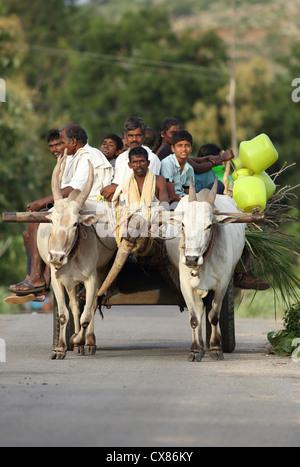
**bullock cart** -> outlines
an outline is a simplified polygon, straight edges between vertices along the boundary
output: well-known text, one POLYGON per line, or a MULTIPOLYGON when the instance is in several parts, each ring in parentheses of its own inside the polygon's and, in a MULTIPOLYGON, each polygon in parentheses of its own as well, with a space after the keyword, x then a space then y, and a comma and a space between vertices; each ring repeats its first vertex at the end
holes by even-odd
MULTIPOLYGON (((114 285, 107 295, 98 298, 99 307, 107 307, 124 305, 137 306, 158 305, 165 306, 169 305, 178 307, 182 312, 186 305, 179 286, 179 272, 170 262, 166 252, 165 242, 159 240, 155 240, 150 251, 145 256, 131 255, 126 262, 122 270, 119 274, 114 285)), ((220 322, 222 337, 223 351, 229 353, 233 352, 235 348, 234 301, 234 290, 232 279, 222 303, 220 322)), ((4 222, 31 222, 48 223, 47 212, 38 213, 3 213, 2 217, 4 222)), ((250 223, 263 221, 263 215, 257 214, 242 214, 237 216, 236 222, 250 223)), ((54 297, 54 313, 53 340, 55 345, 58 337, 59 321, 56 301, 54 297)), ((211 291, 204 300, 207 316, 211 308, 214 292, 211 291)), ((71 312, 67 332, 68 337, 73 334, 75 328, 71 312)), ((210 325, 207 318, 206 333, 206 338, 208 342, 211 332, 210 325)))

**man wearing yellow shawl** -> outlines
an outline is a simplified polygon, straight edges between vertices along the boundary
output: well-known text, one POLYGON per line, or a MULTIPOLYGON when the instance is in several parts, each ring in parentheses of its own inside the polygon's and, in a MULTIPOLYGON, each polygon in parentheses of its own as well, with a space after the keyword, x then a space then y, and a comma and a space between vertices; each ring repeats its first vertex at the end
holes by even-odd
MULTIPOLYGON (((122 237, 127 235, 127 221, 132 213, 139 213, 141 218, 145 220, 145 225, 150 227, 153 216, 157 214, 159 207, 169 210, 169 200, 165 178, 159 175, 154 175, 149 169, 148 152, 142 147, 135 147, 129 151, 129 166, 133 171, 132 175, 121 183, 116 190, 112 202, 116 209, 117 223, 116 236, 118 245, 120 244, 122 237)), ((138 225, 135 232, 137 237, 144 237, 144 239, 139 239, 137 243, 137 249, 140 248, 148 235, 148 227, 146 235, 144 230, 141 236, 141 226, 138 225)))

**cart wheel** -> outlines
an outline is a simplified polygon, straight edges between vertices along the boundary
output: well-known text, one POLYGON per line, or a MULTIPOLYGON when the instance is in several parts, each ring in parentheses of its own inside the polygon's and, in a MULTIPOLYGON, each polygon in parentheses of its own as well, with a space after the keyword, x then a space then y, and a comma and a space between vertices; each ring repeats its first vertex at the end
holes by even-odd
MULTIPOLYGON (((228 289, 225 296, 223 300, 220 317, 220 327, 222 338, 222 347, 224 353, 232 353, 235 349, 236 345, 235 332, 234 307, 234 293, 233 278, 229 284, 228 289)), ((211 326, 208 319, 208 314, 211 309, 214 292, 210 292, 206 299, 206 342, 208 347, 211 335, 211 326)))
MULTIPOLYGON (((71 341, 71 336, 74 334, 75 330, 73 315, 68 305, 69 301, 69 298, 67 293, 65 290, 65 298, 66 302, 69 312, 69 321, 67 326, 66 335, 67 346, 67 350, 72 351, 73 351, 73 344, 69 341, 71 341)), ((54 294, 53 296, 53 347, 55 348, 58 342, 60 329, 60 324, 59 319, 57 302, 54 294)))

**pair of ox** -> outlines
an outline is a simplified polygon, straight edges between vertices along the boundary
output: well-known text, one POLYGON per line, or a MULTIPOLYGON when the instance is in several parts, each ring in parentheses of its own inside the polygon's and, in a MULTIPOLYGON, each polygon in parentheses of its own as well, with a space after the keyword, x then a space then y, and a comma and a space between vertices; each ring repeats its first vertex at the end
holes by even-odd
MULTIPOLYGON (((67 348, 66 331, 69 315, 65 300, 64 287, 68 292, 75 325, 75 334, 72 339, 75 346, 84 346, 88 353, 94 354, 96 346, 94 331, 94 316, 97 305, 97 297, 105 293, 116 278, 134 247, 134 240, 123 238, 112 267, 108 274, 108 265, 117 249, 116 241, 108 236, 99 239, 95 230, 92 226, 100 218, 92 214, 81 215, 93 183, 93 172, 91 164, 89 179, 83 192, 73 191, 67 200, 63 199, 59 187, 60 160, 52 176, 52 188, 54 199, 54 207, 49 215, 50 224, 41 224, 38 233, 38 246, 42 259, 50 265, 53 290, 57 300, 60 324, 60 334, 58 343, 52 354, 52 358, 61 359, 65 357, 67 348), (86 303, 81 317, 74 287, 81 282, 86 288, 86 303)), ((245 224, 236 224, 236 218, 219 212, 239 213, 234 201, 227 196, 216 195, 217 187, 216 182, 211 190, 204 190, 196 195, 193 184, 190 189, 190 194, 182 199, 173 213, 166 213, 166 219, 162 218, 162 222, 180 222, 182 233, 174 238, 166 238, 166 247, 169 260, 175 269, 179 271, 180 285, 189 313, 192 332, 192 344, 189 356, 189 361, 200 361, 205 353, 201 327, 201 323, 204 309, 203 299, 211 289, 215 292, 209 319, 212 327, 212 331, 209 347, 209 354, 214 359, 223 359, 221 336, 218 325, 221 306, 236 265, 242 254, 245 242, 245 224)))

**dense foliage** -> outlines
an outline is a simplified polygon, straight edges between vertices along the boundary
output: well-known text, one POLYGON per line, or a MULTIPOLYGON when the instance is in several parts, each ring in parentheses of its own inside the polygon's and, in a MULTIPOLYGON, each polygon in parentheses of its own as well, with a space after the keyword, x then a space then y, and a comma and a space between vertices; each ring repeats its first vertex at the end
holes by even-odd
POLYGON ((271 352, 281 356, 288 356, 292 354, 299 362, 300 352, 300 304, 298 303, 288 308, 285 312, 283 317, 284 325, 284 329, 276 332, 272 332, 268 333, 268 339, 272 346, 271 352))
MULTIPOLYGON (((172 12, 169 3, 152 1, 132 2, 130 9, 124 7, 129 3, 118 1, 118 12, 113 9, 117 2, 93 1, 78 4, 75 0, 50 0, 42 3, 37 0, 2 0, 0 7, 0 77, 5 79, 7 91, 6 102, 0 104, 0 124, 1 132, 0 211, 26 210, 26 203, 49 193, 53 161, 48 150, 45 135, 50 128, 59 127, 72 122, 82 125, 87 131, 90 144, 99 146, 104 135, 110 131, 122 135, 124 119, 137 114, 158 131, 161 120, 170 116, 177 118, 192 132, 195 139, 195 153, 201 143, 218 142, 224 149, 231 145, 230 115, 228 106, 230 49, 216 31, 199 28, 175 28, 174 18, 195 15, 197 2, 173 2, 172 12)), ((291 100, 291 83, 299 69, 300 55, 296 44, 288 48, 278 64, 273 60, 257 57, 239 61, 236 65, 237 88, 236 93, 237 127, 238 142, 264 132, 270 136, 280 154, 278 166, 300 160, 297 143, 299 105, 291 100)), ((20 277, 25 258, 20 234, 25 226, 0 224, 0 283, 5 284, 20 277)), ((280 184, 298 184, 297 169, 283 173, 280 184)), ((293 225, 293 234, 299 236, 299 229, 293 225)), ((204 9, 207 3, 203 0, 197 5, 204 9)))

